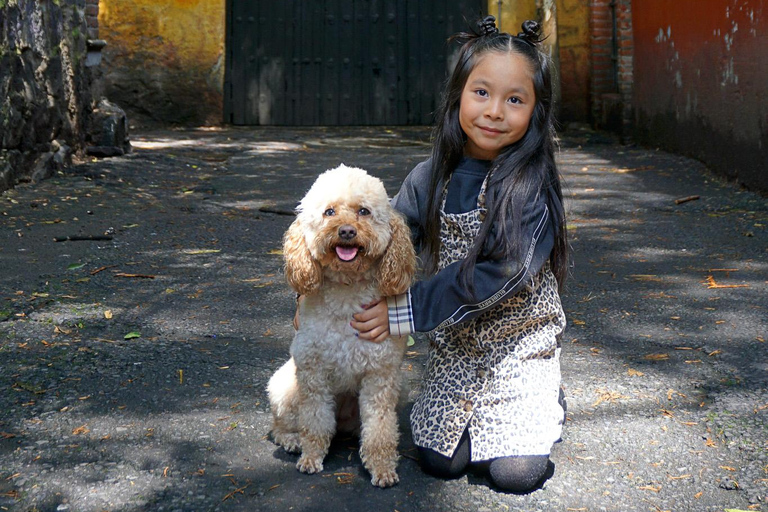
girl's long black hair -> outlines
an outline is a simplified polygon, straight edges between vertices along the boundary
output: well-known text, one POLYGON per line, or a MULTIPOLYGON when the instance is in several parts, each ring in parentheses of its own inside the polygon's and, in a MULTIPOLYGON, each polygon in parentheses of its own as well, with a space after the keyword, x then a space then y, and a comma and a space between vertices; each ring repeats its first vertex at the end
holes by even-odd
POLYGON ((530 63, 536 100, 534 110, 526 133, 521 139, 501 151, 491 165, 492 174, 488 182, 486 198, 487 213, 476 238, 461 266, 460 283, 470 298, 474 295, 474 268, 479 258, 521 258, 524 249, 521 245, 521 220, 525 202, 539 193, 546 194, 552 223, 555 233, 555 244, 550 257, 551 267, 562 289, 568 272, 568 242, 560 178, 555 161, 555 136, 550 58, 540 50, 540 28, 537 22, 529 20, 522 24, 523 32, 515 36, 497 31, 492 15, 478 22, 478 30, 472 33, 458 33, 449 40, 462 43, 456 66, 448 81, 445 93, 437 112, 436 125, 433 132, 432 169, 424 239, 424 255, 427 272, 432 273, 437 271, 440 246, 440 206, 445 185, 464 154, 466 136, 460 126, 459 113, 461 96, 468 77, 481 56, 489 52, 512 52, 524 56, 530 63), (493 244, 486 243, 490 239, 495 240, 493 244))

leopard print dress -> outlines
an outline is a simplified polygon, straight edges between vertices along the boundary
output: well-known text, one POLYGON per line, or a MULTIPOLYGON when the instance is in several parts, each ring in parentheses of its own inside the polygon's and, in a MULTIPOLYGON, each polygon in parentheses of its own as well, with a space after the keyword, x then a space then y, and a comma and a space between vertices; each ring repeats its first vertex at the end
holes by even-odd
MULTIPOLYGON (((527 455, 547 455, 561 434, 564 412, 558 401, 560 384, 559 339, 566 323, 558 292, 556 279, 547 265, 532 280, 527 287, 473 319, 429 333, 430 347, 423 391, 415 403, 411 413, 411 421, 414 443, 418 446, 432 449, 446 456, 452 456, 464 431, 469 430, 472 462, 508 456, 527 455)), ((444 214, 445 194, 441 211, 441 243, 439 269, 467 256, 470 241, 474 240, 486 212, 484 205, 487 177, 479 193, 477 209, 461 214, 444 214)))

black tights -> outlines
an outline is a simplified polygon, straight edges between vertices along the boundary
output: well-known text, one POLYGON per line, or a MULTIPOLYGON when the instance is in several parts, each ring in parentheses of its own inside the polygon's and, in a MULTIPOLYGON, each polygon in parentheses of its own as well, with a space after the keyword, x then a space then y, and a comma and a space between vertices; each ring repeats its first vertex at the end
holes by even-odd
MULTIPOLYGON (((523 492, 531 489, 539 482, 546 472, 549 459, 548 455, 532 455, 530 456, 511 456, 494 459, 490 462, 489 469, 490 478, 493 484, 504 490, 516 492, 523 492)), ((430 449, 418 447, 421 465, 425 472, 443 478, 456 478, 463 474, 470 462, 470 445, 468 431, 465 430, 452 457, 448 457, 430 449)))

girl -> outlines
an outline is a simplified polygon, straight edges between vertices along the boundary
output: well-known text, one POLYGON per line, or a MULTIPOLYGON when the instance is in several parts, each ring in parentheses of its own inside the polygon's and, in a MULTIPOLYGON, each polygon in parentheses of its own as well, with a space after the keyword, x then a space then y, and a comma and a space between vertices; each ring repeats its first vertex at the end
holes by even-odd
POLYGON ((491 15, 478 23, 479 31, 453 36, 462 43, 457 65, 451 76, 438 114, 431 158, 412 169, 392 204, 406 216, 424 261, 428 278, 416 283, 406 294, 369 304, 351 323, 363 340, 380 341, 390 335, 406 335, 416 331, 430 333, 430 347, 423 392, 412 407, 411 426, 423 469, 432 474, 448 478, 460 476, 471 462, 487 461, 491 481, 501 489, 520 492, 533 488, 546 473, 551 446, 559 439, 564 418, 564 403, 560 394, 559 337, 566 323, 558 292, 567 274, 567 238, 560 181, 555 162, 550 62, 540 48, 539 23, 526 21, 519 36, 499 32, 491 15))

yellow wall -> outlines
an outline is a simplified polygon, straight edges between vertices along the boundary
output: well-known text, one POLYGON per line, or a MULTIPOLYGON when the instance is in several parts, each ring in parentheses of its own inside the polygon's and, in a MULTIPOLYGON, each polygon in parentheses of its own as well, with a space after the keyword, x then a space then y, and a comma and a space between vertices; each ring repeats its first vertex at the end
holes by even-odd
POLYGON ((498 0, 488 0, 488 13, 497 18, 497 26, 499 26, 501 31, 510 33, 515 35, 521 31, 521 26, 524 21, 528 19, 537 19, 536 0, 502 0, 500 6, 498 0), (501 7, 501 16, 499 16, 499 7, 501 7))
POLYGON ((124 106, 161 119, 187 123, 221 123, 223 110, 222 93, 224 74, 225 24, 225 0, 101 0, 99 7, 100 38, 107 40, 104 69, 107 86, 107 96, 124 106))
POLYGON ((545 8, 553 3, 543 0, 501 0, 501 16, 499 16, 499 2, 495 0, 487 0, 488 13, 496 17, 502 31, 516 34, 521 31, 521 23, 527 19, 535 19, 542 22, 546 39, 544 44, 550 48, 559 79, 559 90, 556 83, 556 94, 559 98, 558 119, 564 122, 576 121, 581 122, 589 122, 590 35, 589 28, 589 0, 556 0, 554 13, 545 8), (555 18, 539 19, 544 16, 551 16, 555 18), (547 33, 553 29, 557 33, 547 33))
POLYGON ((589 11, 589 0, 557 0, 557 13, 558 41, 560 61, 561 100, 560 117, 561 121, 566 122, 574 121, 581 122, 589 122, 590 111, 589 106, 589 84, 591 69, 590 46, 589 11))

